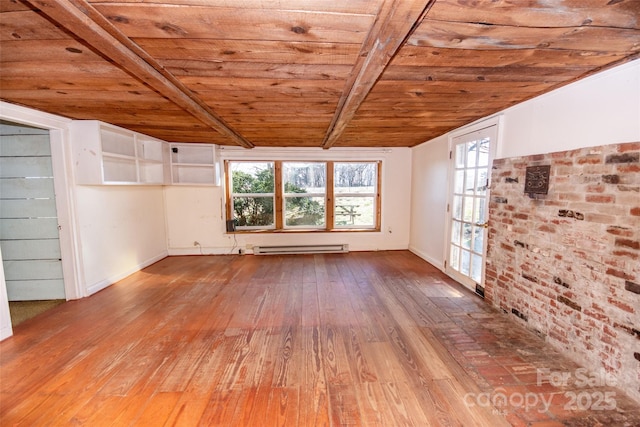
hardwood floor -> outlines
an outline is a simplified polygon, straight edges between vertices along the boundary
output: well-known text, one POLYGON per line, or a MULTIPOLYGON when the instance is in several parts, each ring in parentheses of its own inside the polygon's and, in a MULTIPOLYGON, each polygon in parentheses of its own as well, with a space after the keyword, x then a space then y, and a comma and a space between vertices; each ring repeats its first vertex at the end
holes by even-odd
POLYGON ((615 391, 616 409, 607 411, 568 411, 565 396, 571 385, 559 389, 537 378, 537 369, 570 372, 578 367, 555 353, 542 341, 408 251, 300 256, 200 256, 167 258, 86 299, 68 302, 14 328, 15 336, 0 343, 0 425, 171 426, 327 426, 331 425, 404 426, 599 425, 632 425, 640 420, 640 408, 615 391), (515 399, 528 396, 547 397, 554 402, 547 407, 542 403, 515 399), (495 398, 497 390, 508 398, 505 404, 495 398))

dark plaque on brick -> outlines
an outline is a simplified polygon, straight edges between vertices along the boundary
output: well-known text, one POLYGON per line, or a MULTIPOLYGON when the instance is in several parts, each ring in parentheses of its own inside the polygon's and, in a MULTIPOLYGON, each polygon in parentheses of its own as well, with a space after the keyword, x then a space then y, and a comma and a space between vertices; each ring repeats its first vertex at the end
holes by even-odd
POLYGON ((525 185, 524 193, 531 194, 547 194, 549 186, 550 165, 546 165, 544 166, 531 166, 526 168, 525 185))

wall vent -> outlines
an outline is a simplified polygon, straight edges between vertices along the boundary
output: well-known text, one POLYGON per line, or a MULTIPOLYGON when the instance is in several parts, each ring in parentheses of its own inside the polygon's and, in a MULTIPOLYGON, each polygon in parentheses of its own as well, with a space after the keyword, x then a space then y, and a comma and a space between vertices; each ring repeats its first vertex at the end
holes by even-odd
POLYGON ((309 254, 332 253, 345 253, 349 251, 348 244, 329 244, 325 245, 298 245, 266 246, 254 246, 253 251, 254 255, 283 254, 309 254))

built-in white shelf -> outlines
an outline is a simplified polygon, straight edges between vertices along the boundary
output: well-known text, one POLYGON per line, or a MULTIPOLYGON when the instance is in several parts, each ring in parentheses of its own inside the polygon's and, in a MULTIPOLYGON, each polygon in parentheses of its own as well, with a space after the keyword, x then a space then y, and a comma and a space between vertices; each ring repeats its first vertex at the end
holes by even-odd
POLYGON ((167 183, 169 174, 168 169, 169 144, 161 140, 152 137, 94 120, 83 120, 71 122, 71 142, 76 172, 76 180, 78 184, 97 185, 163 185, 167 183))
POLYGON ((216 154, 216 145, 212 144, 188 143, 189 144, 175 143, 170 143, 171 183, 174 185, 205 185, 216 186, 220 185, 220 172, 216 154))
POLYGON ((220 168, 217 160, 216 145, 196 143, 170 143, 145 135, 95 120, 79 120, 71 123, 71 142, 76 172, 76 183, 87 185, 203 185, 216 186, 220 185, 220 168))
POLYGON ((139 181, 143 183, 160 183, 164 184, 168 183, 170 174, 169 169, 169 144, 163 141, 158 145, 159 140, 141 134, 137 134, 137 142, 136 149, 138 161, 138 173, 139 181))

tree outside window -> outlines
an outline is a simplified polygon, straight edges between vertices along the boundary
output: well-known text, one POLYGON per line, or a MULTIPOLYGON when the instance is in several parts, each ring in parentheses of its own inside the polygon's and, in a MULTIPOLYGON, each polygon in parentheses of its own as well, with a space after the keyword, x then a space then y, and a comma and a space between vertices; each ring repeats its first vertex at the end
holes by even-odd
POLYGON ((233 218, 238 228, 274 228, 274 200, 275 196, 274 162, 234 162, 230 164, 231 182, 231 200, 233 208, 233 218))
POLYGON ((326 223, 325 214, 326 186, 326 164, 322 162, 283 162, 283 185, 285 227, 295 227, 324 228, 326 223))

